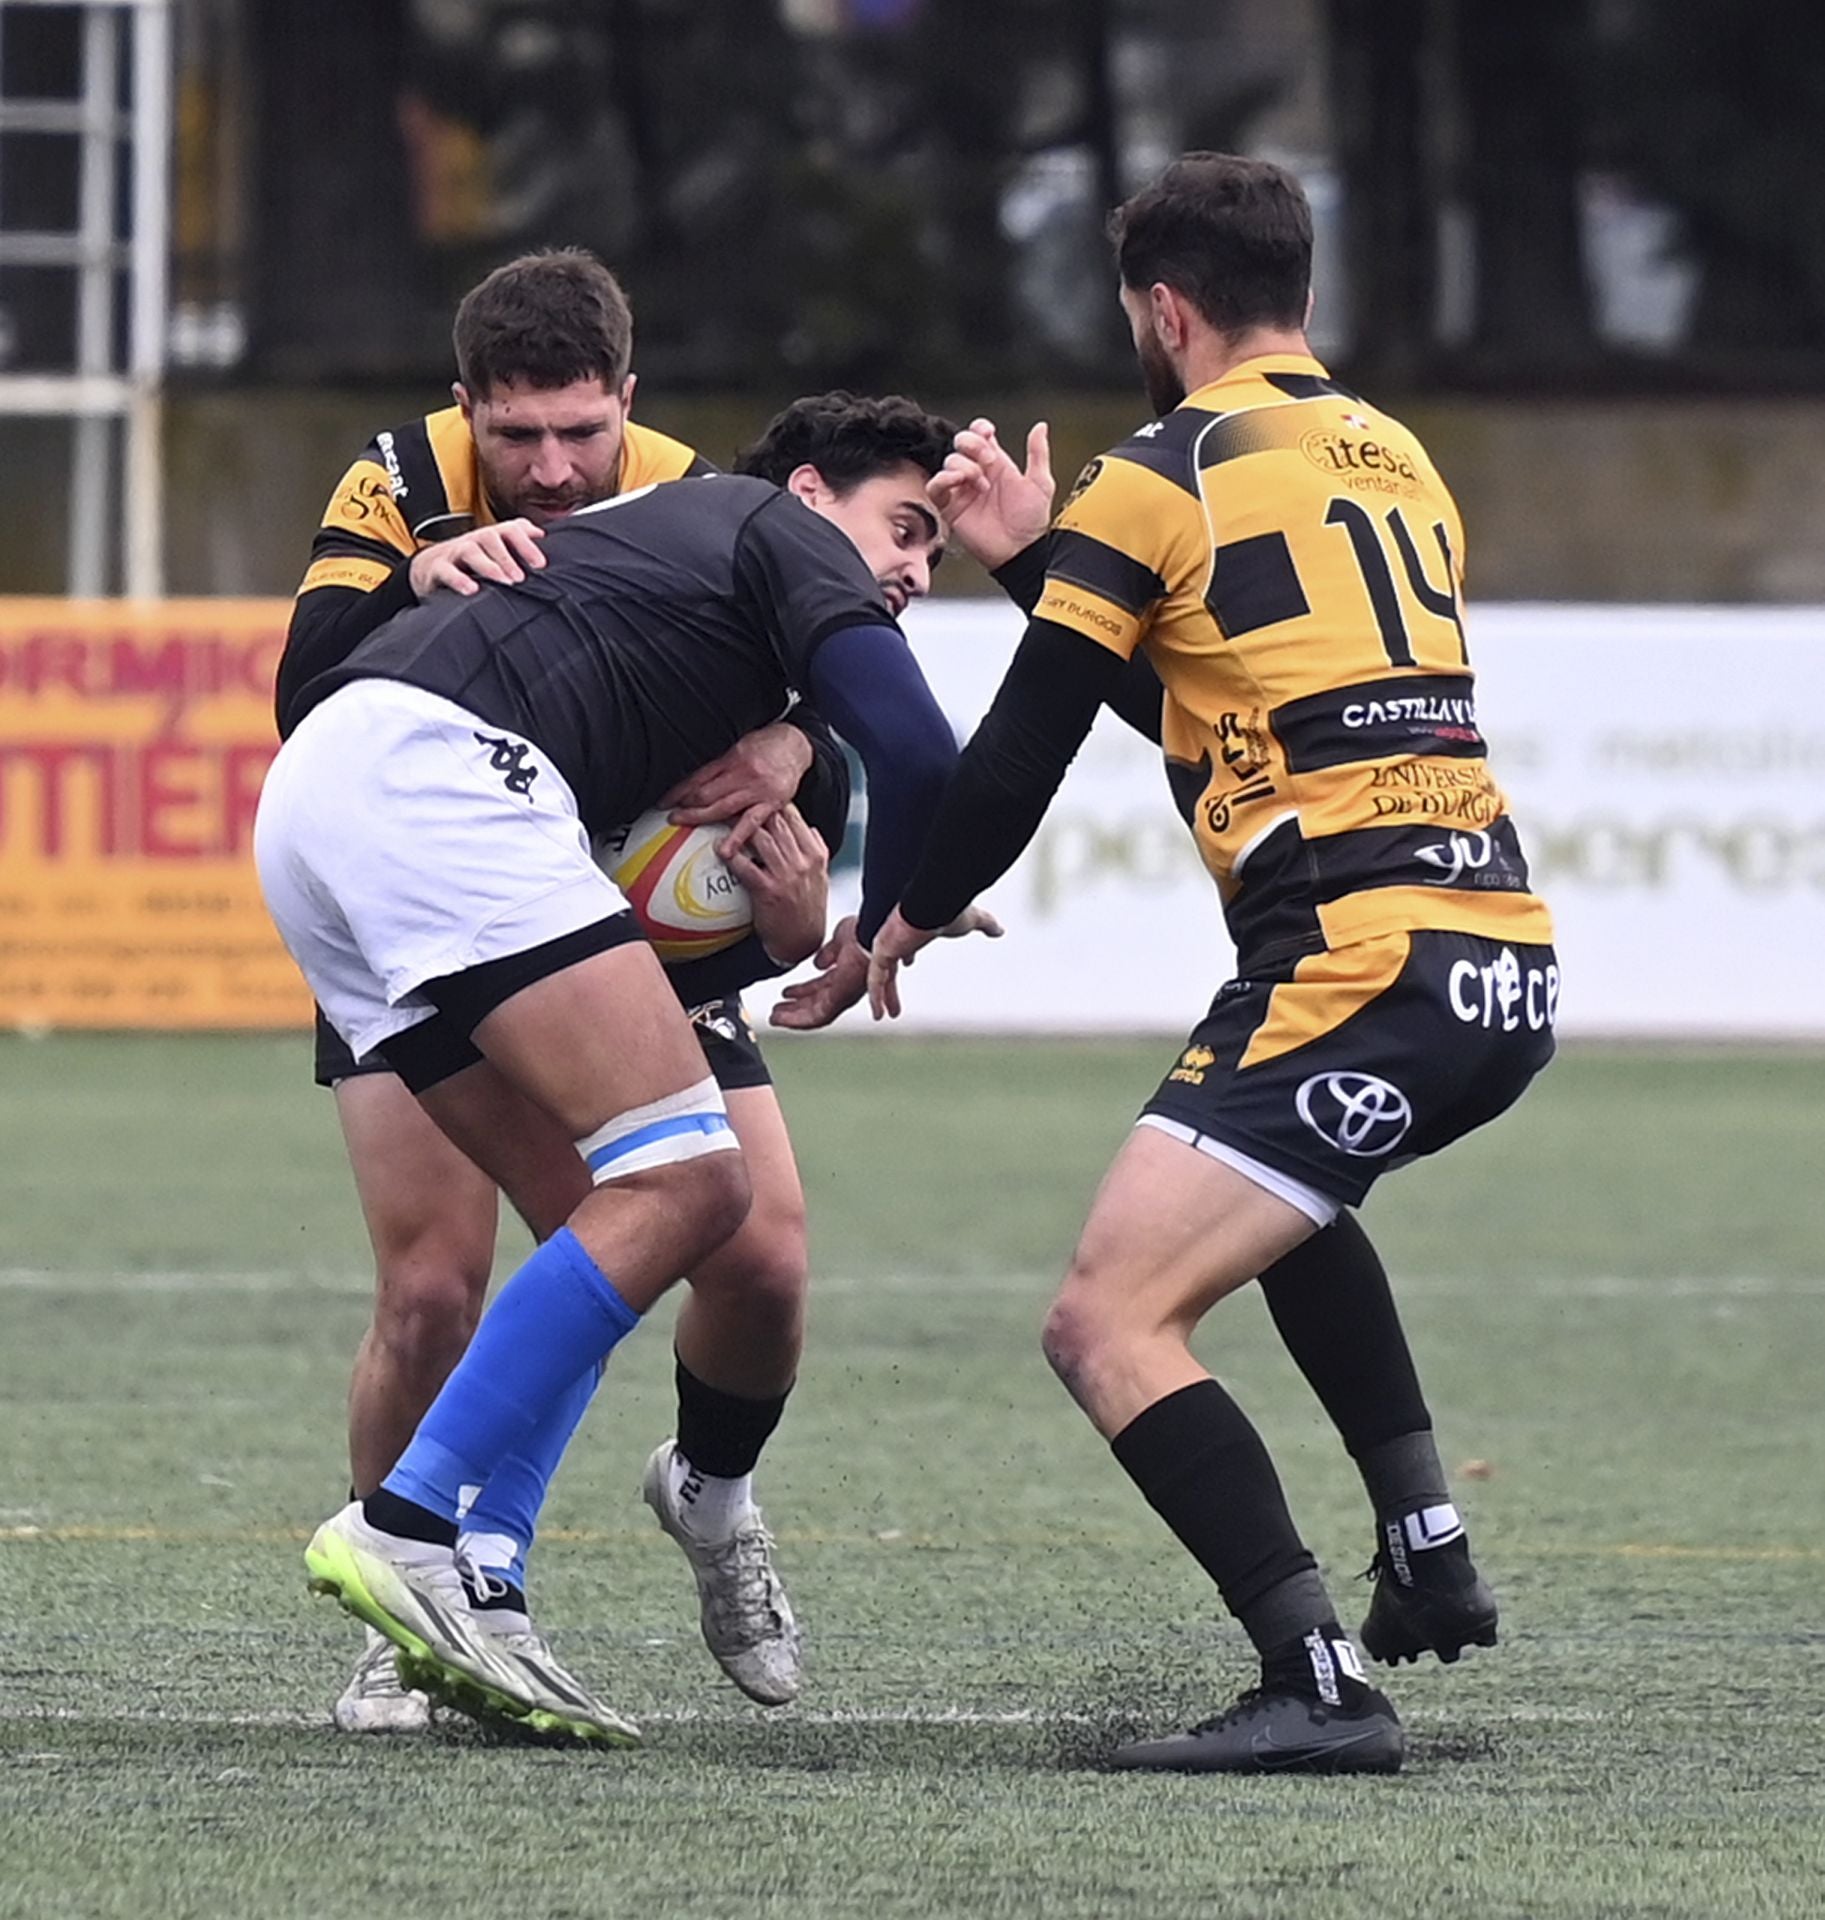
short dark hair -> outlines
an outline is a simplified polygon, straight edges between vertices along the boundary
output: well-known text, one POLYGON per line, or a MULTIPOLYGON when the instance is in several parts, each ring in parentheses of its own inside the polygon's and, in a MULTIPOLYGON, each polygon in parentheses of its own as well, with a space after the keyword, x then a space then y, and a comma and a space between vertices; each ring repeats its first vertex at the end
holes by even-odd
POLYGON ((459 378, 472 395, 486 398, 498 383, 512 381, 547 390, 594 377, 617 389, 626 377, 632 356, 632 313, 626 295, 611 271, 585 249, 565 248, 528 253, 495 269, 465 296, 456 314, 453 336, 459 378))
POLYGON ((1184 296, 1215 329, 1233 335, 1261 326, 1302 328, 1309 296, 1313 240, 1309 202, 1294 175, 1272 163, 1231 154, 1194 152, 1185 154, 1110 216, 1109 225, 1123 286, 1142 290, 1161 282, 1184 296))
POLYGON ((811 464, 837 493, 845 493, 878 474, 910 462, 929 475, 937 473, 951 451, 957 429, 953 423, 922 408, 905 396, 870 398, 839 390, 798 399, 773 417, 758 440, 738 455, 734 470, 782 484, 801 465, 811 464))

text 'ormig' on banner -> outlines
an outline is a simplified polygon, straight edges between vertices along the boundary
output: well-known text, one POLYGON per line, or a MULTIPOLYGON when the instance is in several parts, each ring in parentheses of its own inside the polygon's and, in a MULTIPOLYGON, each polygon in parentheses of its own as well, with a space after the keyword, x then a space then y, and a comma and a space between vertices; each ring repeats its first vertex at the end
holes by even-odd
POLYGON ((276 750, 271 691, 290 609, 285 601, 180 600, 152 603, 0 597, 0 1026, 202 1028, 298 1026, 310 1018, 310 998, 265 913, 250 852, 261 781, 276 750))

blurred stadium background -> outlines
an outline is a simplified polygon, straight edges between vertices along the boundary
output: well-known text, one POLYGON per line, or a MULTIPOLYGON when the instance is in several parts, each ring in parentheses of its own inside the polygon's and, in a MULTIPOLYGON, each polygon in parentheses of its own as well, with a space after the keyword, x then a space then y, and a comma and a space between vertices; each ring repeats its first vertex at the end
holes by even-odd
MULTIPOLYGON (((0 1915, 442 1913, 456 1897, 562 1913, 1812 1915, 1825 1910, 1818 1577, 1825 1554, 1819 958, 1825 939, 1825 22, 1818 0, 1536 0, 319 0, 0 0, 0 1219, 0 1915), (1485 724, 1563 938, 1565 1056, 1512 1120, 1373 1201, 1467 1505, 1510 1609, 1499 1655, 1400 1680, 1415 1762, 1398 1784, 1117 1782, 1083 1765, 1117 1731, 1212 1706, 1242 1665, 1207 1596, 1044 1374, 1032 1331, 1102 1163, 1228 961, 1218 918, 1150 754, 1099 727, 1043 836, 1000 893, 1010 939, 918 968, 901 1037, 849 1032, 775 1049, 811 1197, 819 1293, 806 1379, 765 1484, 814 1636, 818 1697, 768 1721, 713 1685, 665 1547, 638 1524, 630 1482, 664 1415, 665 1337, 634 1343, 558 1488, 545 1558, 551 1628, 659 1734, 632 1761, 339 1742, 326 1727, 347 1637, 302 1605, 294 1541, 340 1487, 341 1393, 362 1320, 367 1261, 329 1106, 308 1089, 307 1001, 266 926, 245 854, 287 601, 329 487, 372 431, 442 402, 454 301, 495 262, 538 244, 593 246, 635 300, 641 417, 723 460, 793 394, 842 383, 1053 430, 1061 479, 1143 414, 1100 229, 1103 211, 1179 150, 1258 151, 1299 170, 1319 221, 1317 350, 1422 434, 1464 506, 1485 724)), ((1250 1300, 1210 1328, 1210 1358, 1262 1422, 1333 1574, 1368 1558, 1348 1471, 1250 1300)), ((960 730, 982 710, 1015 631, 961 559, 908 626, 960 730)))

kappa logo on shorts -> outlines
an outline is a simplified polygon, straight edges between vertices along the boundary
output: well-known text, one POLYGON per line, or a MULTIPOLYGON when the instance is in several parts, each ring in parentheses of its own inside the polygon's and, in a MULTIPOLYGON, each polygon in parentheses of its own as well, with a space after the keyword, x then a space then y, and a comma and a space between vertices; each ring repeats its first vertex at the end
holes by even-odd
POLYGON ((1392 1083, 1368 1072, 1334 1071, 1308 1077, 1296 1091, 1295 1107, 1304 1123, 1330 1146, 1354 1157, 1382 1157, 1390 1153, 1408 1133, 1414 1116, 1406 1095, 1392 1083))
POLYGON ((524 764, 530 748, 524 743, 476 732, 473 736, 477 742, 491 749, 490 769, 505 774, 504 784, 508 791, 526 797, 540 770, 537 766, 524 764))

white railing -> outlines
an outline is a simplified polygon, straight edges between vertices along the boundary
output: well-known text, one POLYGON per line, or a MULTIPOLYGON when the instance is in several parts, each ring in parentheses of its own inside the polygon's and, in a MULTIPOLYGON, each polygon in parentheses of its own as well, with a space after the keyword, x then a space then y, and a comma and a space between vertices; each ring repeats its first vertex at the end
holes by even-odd
POLYGON ((171 0, 0 0, 0 47, 8 18, 27 8, 78 8, 83 13, 80 97, 43 100, 0 96, 0 131, 71 136, 81 142, 77 226, 73 232, 53 232, 0 227, 0 264, 68 269, 78 277, 72 363, 66 371, 0 374, 0 414, 68 417, 74 425, 66 585, 72 595, 102 594, 109 587, 116 441, 113 423, 121 423, 122 537, 118 578, 128 595, 153 598, 163 590, 162 383, 165 353, 172 104, 171 0), (118 146, 130 147, 131 179, 126 238, 119 238, 118 146), (115 318, 122 274, 128 299, 125 337, 119 338, 115 318), (119 102, 123 39, 132 88, 125 112, 119 102))

